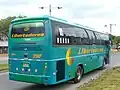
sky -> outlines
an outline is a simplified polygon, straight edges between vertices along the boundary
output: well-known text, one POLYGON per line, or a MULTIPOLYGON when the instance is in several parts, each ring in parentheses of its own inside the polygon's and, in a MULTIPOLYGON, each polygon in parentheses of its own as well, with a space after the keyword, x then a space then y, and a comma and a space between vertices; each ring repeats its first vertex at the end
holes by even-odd
POLYGON ((115 35, 120 36, 120 5, 119 0, 10 0, 0 0, 0 19, 5 18, 9 16, 17 16, 22 15, 30 17, 38 16, 43 15, 49 15, 49 6, 51 3, 52 9, 52 16, 53 16, 64 19, 68 20, 68 21, 76 23, 90 27, 98 31, 106 33, 110 33, 109 23, 110 24, 117 24, 112 26, 112 34, 115 35), (58 6, 60 6, 63 8, 61 9, 57 9, 58 6), (40 9, 39 7, 45 7, 44 9, 40 9), (107 25, 107 27, 103 27, 106 25, 107 25))

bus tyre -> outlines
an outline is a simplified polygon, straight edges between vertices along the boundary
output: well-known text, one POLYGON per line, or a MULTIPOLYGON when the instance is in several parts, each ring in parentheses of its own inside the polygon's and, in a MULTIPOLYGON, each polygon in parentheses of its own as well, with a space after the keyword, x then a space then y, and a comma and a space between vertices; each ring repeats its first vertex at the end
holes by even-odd
POLYGON ((78 66, 75 74, 74 83, 76 83, 80 82, 81 78, 83 74, 83 68, 80 66, 78 66))
POLYGON ((103 61, 101 69, 100 67, 101 70, 105 68, 106 63, 104 59, 103 61))

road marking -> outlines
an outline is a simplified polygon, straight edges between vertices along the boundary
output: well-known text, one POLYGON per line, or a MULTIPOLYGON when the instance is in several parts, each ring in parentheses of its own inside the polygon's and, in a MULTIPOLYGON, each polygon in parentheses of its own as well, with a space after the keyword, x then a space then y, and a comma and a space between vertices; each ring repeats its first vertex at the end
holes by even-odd
POLYGON ((0 76, 6 74, 8 74, 8 72, 4 72, 6 73, 0 73, 0 76))

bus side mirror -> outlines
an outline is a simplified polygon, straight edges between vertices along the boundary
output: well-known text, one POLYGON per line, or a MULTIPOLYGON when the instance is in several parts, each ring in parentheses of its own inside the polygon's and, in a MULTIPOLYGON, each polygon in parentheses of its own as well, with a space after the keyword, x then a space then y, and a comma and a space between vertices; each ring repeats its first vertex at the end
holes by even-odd
POLYGON ((110 45, 110 41, 105 41, 105 45, 110 45))

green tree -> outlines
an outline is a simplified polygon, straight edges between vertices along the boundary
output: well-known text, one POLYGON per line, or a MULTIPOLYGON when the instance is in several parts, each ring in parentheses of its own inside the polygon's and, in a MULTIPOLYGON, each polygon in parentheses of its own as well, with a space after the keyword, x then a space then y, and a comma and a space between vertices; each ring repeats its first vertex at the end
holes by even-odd
POLYGON ((0 32, 6 36, 7 36, 8 31, 11 20, 15 19, 17 17, 9 17, 5 19, 1 19, 0 22, 0 32))
POLYGON ((114 39, 114 45, 115 43, 117 50, 119 45, 120 47, 120 36, 116 36, 114 39))
POLYGON ((8 17, 4 19, 1 19, 0 22, 0 33, 5 34, 3 35, 8 36, 8 32, 9 26, 11 22, 11 20, 15 19, 16 18, 22 18, 26 16, 17 16, 19 17, 14 16, 12 17, 8 17))
POLYGON ((112 44, 115 45, 115 40, 116 36, 112 35, 111 36, 112 40, 112 44))

